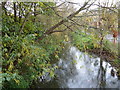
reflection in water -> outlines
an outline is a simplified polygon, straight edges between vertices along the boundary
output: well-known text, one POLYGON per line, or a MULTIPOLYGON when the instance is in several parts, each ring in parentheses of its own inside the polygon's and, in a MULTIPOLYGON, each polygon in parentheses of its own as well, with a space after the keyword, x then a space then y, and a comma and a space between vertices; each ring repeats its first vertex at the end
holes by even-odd
MULTIPOLYGON (((59 67, 55 72, 57 76, 57 78, 50 81, 50 82, 42 84, 40 84, 40 87, 44 87, 51 88, 49 87, 55 88, 53 87, 64 88, 97 88, 101 87, 100 84, 101 75, 103 75, 99 73, 100 65, 100 58, 96 57, 92 57, 89 55, 79 51, 76 47, 70 47, 62 56, 58 63, 56 65, 60 66, 59 67)), ((117 78, 115 70, 110 64, 103 61, 102 66, 103 66, 103 70, 106 71, 105 74, 105 78, 104 78, 106 82, 105 87, 108 88, 118 88, 120 85, 120 80, 117 78), (111 71, 112 71, 114 75, 111 75, 111 71)))

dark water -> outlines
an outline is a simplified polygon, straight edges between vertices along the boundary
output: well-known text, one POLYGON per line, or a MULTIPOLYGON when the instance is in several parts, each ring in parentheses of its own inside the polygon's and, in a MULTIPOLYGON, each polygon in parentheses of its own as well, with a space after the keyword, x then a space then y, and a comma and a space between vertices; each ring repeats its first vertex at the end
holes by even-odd
MULTIPOLYGON (((51 79, 48 75, 48 73, 46 73, 46 75, 39 79, 36 85, 36 87, 43 88, 97 88, 101 87, 101 83, 100 68, 100 59, 99 57, 91 56, 85 53, 79 51, 76 47, 71 46, 70 45, 66 51, 65 51, 61 57, 61 59, 55 64, 53 65, 57 65, 59 68, 55 71, 56 75, 57 76, 53 79, 51 79), (45 79, 44 80, 44 81, 41 80, 45 79)), ((119 81, 116 75, 116 70, 108 63, 103 61, 102 65, 103 69, 104 71, 105 69, 104 82, 105 82, 104 85, 105 88, 119 88, 120 90, 120 79, 119 81), (112 76, 111 72, 114 72, 112 76)))

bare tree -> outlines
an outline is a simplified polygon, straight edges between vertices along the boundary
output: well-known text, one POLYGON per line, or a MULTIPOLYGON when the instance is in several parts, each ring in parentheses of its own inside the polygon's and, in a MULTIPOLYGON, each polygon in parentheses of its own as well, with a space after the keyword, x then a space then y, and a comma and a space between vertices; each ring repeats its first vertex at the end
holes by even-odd
POLYGON ((85 1, 84 5, 79 8, 76 12, 72 13, 68 16, 65 18, 64 18, 59 22, 47 30, 46 31, 43 35, 39 37, 37 41, 40 40, 41 40, 48 35, 53 33, 56 32, 55 29, 66 22, 71 19, 81 11, 82 11, 89 8, 94 2, 93 2, 90 4, 89 5, 90 0, 86 2, 85 1))

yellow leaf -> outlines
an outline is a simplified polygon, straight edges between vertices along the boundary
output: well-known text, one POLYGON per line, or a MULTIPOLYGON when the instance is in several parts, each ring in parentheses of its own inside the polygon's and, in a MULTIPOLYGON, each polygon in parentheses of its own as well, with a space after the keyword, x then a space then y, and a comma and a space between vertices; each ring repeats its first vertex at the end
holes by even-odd
POLYGON ((45 56, 45 54, 40 55, 43 56, 45 56))
POLYGON ((8 70, 11 71, 12 70, 14 66, 13 67, 13 62, 10 62, 10 64, 8 70))
POLYGON ((18 59, 18 63, 21 63, 23 61, 20 59, 18 59))
POLYGON ((36 36, 39 35, 35 33, 34 35, 36 36))
POLYGON ((58 66, 53 67, 56 69, 58 69, 58 66))
POLYGON ((84 45, 84 49, 86 49, 86 45, 84 45))
POLYGON ((59 58, 59 56, 57 55, 54 56, 57 58, 59 58))
POLYGON ((3 45, 6 46, 6 44, 3 45))
POLYGON ((72 63, 74 64, 77 64, 77 61, 75 60, 74 59, 72 63))
POLYGON ((11 72, 7 71, 6 72, 6 73, 11 74, 13 74, 11 72))
POLYGON ((6 57, 8 57, 8 53, 5 53, 6 57))
POLYGON ((41 2, 40 1, 40 6, 44 6, 45 5, 41 2))
POLYGON ((20 82, 19 80, 15 79, 14 79, 17 84, 21 83, 20 82))

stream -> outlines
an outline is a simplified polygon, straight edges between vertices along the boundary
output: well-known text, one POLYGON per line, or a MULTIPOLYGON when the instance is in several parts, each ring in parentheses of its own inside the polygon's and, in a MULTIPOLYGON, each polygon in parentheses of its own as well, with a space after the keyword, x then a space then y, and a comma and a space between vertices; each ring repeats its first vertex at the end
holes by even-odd
MULTIPOLYGON (((100 62, 100 58, 94 55, 90 55, 84 52, 79 51, 76 47, 72 46, 67 46, 67 48, 63 53, 59 61, 55 64, 53 66, 57 65, 59 68, 55 70, 56 77, 54 79, 50 78, 48 73, 46 73, 46 75, 41 78, 40 77, 36 86, 38 88, 100 88, 101 86, 101 81, 100 62), (40 79, 44 79, 44 82, 40 82, 43 81, 40 79)), ((116 70, 108 63, 104 61, 102 63, 103 70, 105 71, 104 77, 103 75, 104 81, 104 86, 101 87, 105 88, 116 88, 120 89, 120 80, 118 80, 118 78, 116 74, 116 70)))

